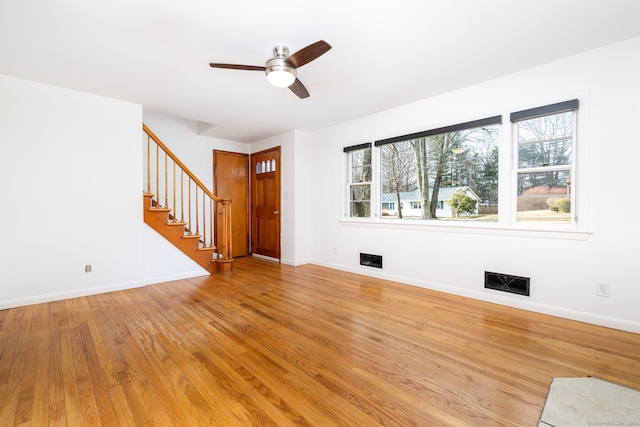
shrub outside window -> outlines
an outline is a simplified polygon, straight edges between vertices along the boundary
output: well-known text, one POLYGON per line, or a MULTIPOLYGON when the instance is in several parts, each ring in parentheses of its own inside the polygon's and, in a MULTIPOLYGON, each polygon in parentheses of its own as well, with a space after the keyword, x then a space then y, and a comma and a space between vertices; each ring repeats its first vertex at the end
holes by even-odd
POLYGON ((380 147, 381 218, 386 219, 434 219, 474 221, 498 221, 498 151, 501 116, 489 118, 376 142, 376 146, 380 147), (392 209, 391 202, 396 202, 392 209))
POLYGON ((456 224, 474 224, 482 228, 515 226, 519 229, 541 229, 540 224, 548 224, 573 225, 577 224, 576 139, 578 99, 511 113, 510 119, 513 124, 513 142, 508 133, 501 139, 502 115, 391 138, 375 141, 375 153, 370 143, 343 148, 347 158, 347 207, 345 216, 351 218, 376 218, 380 221, 400 220, 432 222, 438 220, 456 224), (508 164, 499 164, 500 160, 509 160, 508 164), (500 148, 508 150, 499 156, 500 148))

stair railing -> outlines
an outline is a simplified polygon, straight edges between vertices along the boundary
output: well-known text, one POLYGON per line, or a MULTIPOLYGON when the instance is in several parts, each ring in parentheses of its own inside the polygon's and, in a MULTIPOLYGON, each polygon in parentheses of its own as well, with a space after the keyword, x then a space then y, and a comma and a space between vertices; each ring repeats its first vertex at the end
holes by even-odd
POLYGON ((169 221, 179 225, 184 225, 185 236, 199 239, 201 249, 210 249, 215 255, 211 258, 225 262, 231 261, 232 257, 231 226, 231 200, 217 197, 193 174, 147 126, 143 124, 143 130, 146 137, 144 142, 146 155, 146 193, 154 195, 152 203, 156 209, 169 209, 169 221))

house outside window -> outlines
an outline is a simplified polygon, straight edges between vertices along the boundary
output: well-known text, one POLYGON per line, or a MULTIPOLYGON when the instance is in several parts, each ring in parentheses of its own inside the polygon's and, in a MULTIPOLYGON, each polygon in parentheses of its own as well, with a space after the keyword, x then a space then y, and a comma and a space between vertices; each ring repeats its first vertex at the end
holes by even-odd
POLYGON ((573 180, 575 168, 575 134, 576 112, 578 108, 578 100, 564 102, 511 114, 511 120, 514 124, 515 149, 517 154, 516 175, 516 221, 524 223, 529 222, 571 224, 575 219, 575 190, 573 180))
POLYGON ((379 222, 421 221, 425 224, 447 223, 479 228, 511 228, 524 232, 549 229, 568 231, 585 231, 577 226, 578 159, 576 142, 578 99, 511 113, 512 128, 502 132, 502 115, 376 141, 346 148, 348 179, 345 218, 368 218, 379 222))
POLYGON ((355 146, 347 147, 344 150, 348 157, 348 172, 349 176, 348 189, 348 217, 354 218, 371 216, 371 192, 372 170, 371 159, 372 153, 371 144, 367 143, 355 146))
POLYGON ((501 116, 488 118, 375 142, 380 151, 380 200, 384 203, 394 199, 401 208, 392 212, 383 208, 381 217, 387 219, 429 219, 487 221, 498 221, 498 152, 501 116), (456 209, 459 205, 449 205, 451 199, 456 190, 462 190, 463 197, 469 198, 466 211, 462 216, 456 209))

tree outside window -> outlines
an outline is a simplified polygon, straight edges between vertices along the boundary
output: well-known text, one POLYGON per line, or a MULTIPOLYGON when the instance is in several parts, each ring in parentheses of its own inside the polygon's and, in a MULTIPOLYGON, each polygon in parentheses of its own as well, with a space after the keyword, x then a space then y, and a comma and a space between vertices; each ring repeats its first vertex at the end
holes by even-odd
POLYGON ((516 221, 521 222, 570 223, 575 216, 572 209, 573 199, 572 177, 574 172, 575 151, 574 136, 575 111, 577 107, 577 100, 546 107, 548 114, 541 114, 536 110, 531 110, 532 118, 525 117, 515 120, 515 128, 517 156, 517 204, 516 221))
POLYGON ((349 180, 348 188, 349 200, 349 217, 371 217, 371 182, 372 178, 371 155, 371 145, 366 143, 364 147, 359 146, 344 148, 348 154, 349 180))
POLYGON ((416 220, 437 220, 483 222, 498 222, 507 226, 523 222, 570 224, 576 224, 576 147, 575 134, 578 99, 511 113, 510 119, 513 124, 514 141, 502 140, 503 145, 513 157, 513 164, 499 165, 501 137, 502 115, 376 141, 376 164, 372 165, 372 143, 345 148, 348 158, 347 217, 416 220), (499 187, 506 185, 509 190, 501 193, 509 197, 499 202, 499 187), (498 220, 499 210, 504 217, 498 220), (372 188, 378 189, 373 195, 372 188))
POLYGON ((395 138, 390 141, 379 141, 375 144, 380 147, 381 164, 380 169, 382 200, 388 201, 392 196, 400 207, 404 201, 410 210, 400 208, 395 215, 383 215, 384 218, 444 219, 452 220, 460 218, 452 210, 443 210, 444 202, 448 205, 454 192, 459 189, 478 196, 479 200, 474 200, 479 206, 475 214, 465 219, 485 221, 497 221, 498 197, 498 152, 500 121, 498 117, 453 126, 435 131, 428 131, 418 135, 409 135, 407 139, 395 138))

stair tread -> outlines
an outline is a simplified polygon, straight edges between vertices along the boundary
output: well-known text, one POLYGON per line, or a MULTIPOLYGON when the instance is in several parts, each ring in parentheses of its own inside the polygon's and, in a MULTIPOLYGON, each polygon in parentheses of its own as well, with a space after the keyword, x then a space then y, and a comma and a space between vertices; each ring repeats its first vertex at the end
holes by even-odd
MULTIPOLYGON (((219 255, 217 252, 218 248, 212 242, 204 242, 204 238, 199 232, 192 236, 191 226, 189 222, 184 222, 184 219, 178 220, 172 208, 160 206, 155 199, 153 193, 144 193, 143 207, 144 209, 144 221, 153 229, 201 266, 211 274, 217 273, 220 268, 223 273, 232 272, 229 267, 221 267, 219 255), (183 228, 170 227, 172 226, 182 227, 183 228)), ((206 231, 210 233, 211 229, 206 231)))

